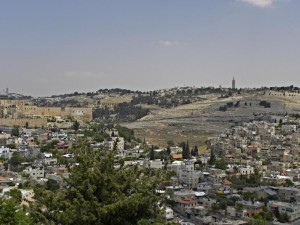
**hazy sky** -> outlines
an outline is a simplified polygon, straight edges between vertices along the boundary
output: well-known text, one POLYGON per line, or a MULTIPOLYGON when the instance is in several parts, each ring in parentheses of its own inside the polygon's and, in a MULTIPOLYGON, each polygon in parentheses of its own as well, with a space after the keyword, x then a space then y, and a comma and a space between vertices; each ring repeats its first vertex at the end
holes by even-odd
POLYGON ((47 0, 0 0, 0 90, 9 87, 11 91, 36 96, 41 96, 79 91, 95 91, 101 88, 121 87, 136 90, 149 90, 177 86, 230 86, 232 77, 235 76, 237 87, 256 87, 276 85, 300 85, 300 0, 47 0))

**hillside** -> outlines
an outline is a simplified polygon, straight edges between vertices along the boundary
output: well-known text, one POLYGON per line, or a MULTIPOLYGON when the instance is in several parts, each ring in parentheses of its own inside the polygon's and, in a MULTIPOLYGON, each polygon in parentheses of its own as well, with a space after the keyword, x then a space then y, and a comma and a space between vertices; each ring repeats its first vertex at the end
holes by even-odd
POLYGON ((124 123, 123 125, 135 130, 136 136, 142 139, 146 136, 148 141, 158 144, 165 145, 168 140, 172 140, 174 143, 189 140, 191 144, 203 145, 207 137, 215 135, 237 123, 246 122, 256 117, 257 118, 261 117, 265 114, 274 114, 297 113, 300 111, 300 102, 289 98, 263 95, 260 91, 259 93, 250 94, 246 93, 236 96, 228 98, 218 98, 218 95, 214 94, 203 96, 205 100, 194 102, 190 104, 180 106, 173 108, 161 108, 151 109, 149 114, 138 121, 131 123, 124 123), (239 107, 233 107, 224 112, 219 110, 220 107, 229 102, 237 103, 236 102, 240 101, 239 107), (264 100, 270 102, 272 108, 265 108, 259 105, 259 103, 264 100))
POLYGON ((103 89, 95 92, 83 93, 76 93, 36 99, 35 104, 42 106, 59 106, 63 107, 70 106, 89 107, 93 108, 93 118, 104 123, 119 123, 135 130, 136 136, 143 140, 145 136, 152 143, 166 145, 167 141, 171 140, 175 143, 183 141, 189 140, 191 144, 204 145, 206 139, 237 123, 248 121, 255 117, 258 118, 263 114, 275 114, 296 113, 300 113, 300 98, 291 96, 299 90, 292 86, 289 87, 252 89, 242 89, 236 90, 208 87, 209 88, 183 87, 145 92, 122 89, 103 89))

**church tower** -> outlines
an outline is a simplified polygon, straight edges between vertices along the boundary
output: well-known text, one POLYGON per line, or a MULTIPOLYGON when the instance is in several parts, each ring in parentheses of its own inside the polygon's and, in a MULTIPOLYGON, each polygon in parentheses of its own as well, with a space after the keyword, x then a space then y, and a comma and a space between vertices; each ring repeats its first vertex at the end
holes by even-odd
POLYGON ((235 78, 233 76, 232 83, 232 90, 235 90, 236 88, 235 82, 235 78))

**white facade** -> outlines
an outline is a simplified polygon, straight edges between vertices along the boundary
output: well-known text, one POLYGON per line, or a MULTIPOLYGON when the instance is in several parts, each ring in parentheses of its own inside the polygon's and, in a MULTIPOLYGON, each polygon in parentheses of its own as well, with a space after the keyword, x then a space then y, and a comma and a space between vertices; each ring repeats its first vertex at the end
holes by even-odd
POLYGON ((172 220, 174 218, 174 214, 172 209, 168 207, 166 207, 165 212, 165 216, 166 220, 172 220))
POLYGON ((181 165, 184 163, 181 161, 175 161, 171 164, 167 165, 167 169, 168 171, 172 171, 176 172, 177 176, 178 175, 181 168, 181 165))
POLYGON ((30 177, 34 178, 32 179, 44 178, 45 176, 45 174, 44 167, 42 166, 38 167, 28 167, 22 172, 24 172, 30 175, 30 177))
POLYGON ((290 221, 294 221, 300 218, 300 205, 296 203, 277 202, 274 201, 271 202, 270 203, 269 201, 268 206, 271 211, 273 207, 278 207, 278 211, 283 214, 286 213, 290 221))
POLYGON ((107 143, 108 147, 109 150, 113 150, 115 145, 116 145, 116 150, 124 150, 125 145, 124 138, 122 137, 111 137, 112 140, 110 141, 105 142, 107 143))
POLYGON ((158 169, 162 169, 163 167, 163 162, 159 159, 155 160, 145 160, 144 162, 144 166, 145 168, 158 169))
POLYGON ((248 166, 246 167, 239 167, 238 170, 240 174, 245 175, 254 174, 254 167, 248 166))
POLYGON ((22 196, 22 200, 21 204, 24 205, 30 206, 29 205, 29 203, 32 203, 34 201, 33 196, 34 198, 34 193, 33 189, 20 189, 22 196))
POLYGON ((7 158, 9 158, 9 151, 10 149, 3 146, 1 146, 0 151, 0 157, 7 158))
POLYGON ((297 130, 297 126, 295 125, 291 125, 286 124, 282 125, 282 130, 286 132, 290 132, 295 131, 297 130))
POLYGON ((179 174, 178 172, 179 182, 181 182, 184 186, 184 184, 188 186, 190 188, 195 188, 198 186, 199 180, 201 173, 200 171, 196 171, 194 167, 194 163, 190 161, 185 161, 180 167, 179 174))

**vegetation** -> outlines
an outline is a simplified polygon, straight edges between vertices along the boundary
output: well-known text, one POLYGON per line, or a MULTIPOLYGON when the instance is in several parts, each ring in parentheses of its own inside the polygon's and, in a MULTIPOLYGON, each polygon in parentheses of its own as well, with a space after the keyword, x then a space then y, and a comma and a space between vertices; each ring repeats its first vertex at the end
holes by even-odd
POLYGON ((278 209, 278 207, 275 211, 275 215, 277 219, 278 219, 280 223, 284 223, 289 222, 289 219, 287 214, 285 213, 280 213, 278 209))
POLYGON ((26 212, 14 198, 11 198, 7 200, 0 198, 0 225, 29 225, 34 224, 29 216, 26 215, 26 212))
POLYGON ((120 224, 136 224, 141 220, 145 221, 155 219, 158 214, 158 203, 159 197, 155 195, 155 190, 158 186, 163 176, 162 172, 154 172, 142 170, 136 166, 132 167, 117 169, 113 167, 114 158, 112 153, 107 153, 103 151, 94 151, 88 148, 83 144, 81 147, 76 149, 76 161, 80 164, 71 169, 72 176, 67 181, 69 189, 60 189, 55 192, 50 191, 40 188, 36 189, 37 204, 32 213, 35 223, 52 224, 105 224, 109 225, 120 224), (46 207, 46 210, 41 210, 42 206, 46 207))
POLYGON ((262 101, 260 101, 259 105, 264 107, 265 108, 271 108, 271 103, 264 100, 262 101))
POLYGON ((21 156, 22 155, 18 152, 13 152, 11 159, 10 158, 9 163, 11 166, 11 170, 13 171, 20 172, 24 170, 24 166, 22 166, 22 163, 25 162, 25 158, 21 156))
POLYGON ((46 183, 46 188, 49 190, 54 192, 58 190, 59 189, 59 185, 57 181, 52 179, 48 179, 46 183))
POLYGON ((19 127, 15 126, 12 128, 11 134, 12 136, 19 137, 20 135, 19 131, 19 127))
POLYGON ((9 144, 8 143, 7 148, 13 149, 16 149, 16 144, 12 143, 13 144, 9 144))
POLYGON ((243 188, 248 186, 249 187, 256 187, 260 185, 261 184, 260 177, 261 179, 261 175, 257 172, 255 174, 245 175, 240 175, 240 177, 239 178, 235 177, 232 177, 228 179, 232 182, 232 187, 238 189, 238 190, 242 190, 243 188))
POLYGON ((119 135, 120 136, 124 138, 124 140, 130 142, 133 137, 134 139, 134 131, 131 129, 118 125, 114 127, 116 128, 115 129, 118 131, 119 135))
POLYGON ((107 107, 97 108, 93 111, 93 118, 97 119, 101 121, 115 122, 130 121, 134 121, 141 118, 145 116, 149 113, 149 110, 147 109, 142 108, 141 106, 137 106, 131 103, 127 103, 126 102, 118 104, 112 108, 107 107))
POLYGON ((73 122, 72 129, 74 129, 76 131, 79 129, 80 125, 80 124, 77 120, 73 122))
POLYGON ((215 168, 223 170, 226 170, 227 169, 227 165, 224 159, 219 159, 221 160, 216 160, 215 163, 215 168))
POLYGON ((189 159, 191 154, 190 151, 188 140, 185 144, 185 142, 180 143, 180 145, 183 149, 182 154, 183 159, 189 159))
MULTIPOLYGON (((231 102, 227 102, 226 105, 221 106, 219 107, 219 111, 227 111, 227 109, 234 107, 236 108, 240 106, 240 101, 235 102, 237 103, 231 102)), ((245 105, 247 105, 246 102, 245 105)))
POLYGON ((216 161, 216 157, 213 150, 211 148, 211 150, 210 154, 211 152, 210 157, 209 164, 212 165, 214 165, 216 161))
POLYGON ((50 142, 49 142, 41 146, 41 152, 47 152, 54 148, 55 146, 58 142, 59 141, 55 140, 50 142))
POLYGON ((154 146, 152 146, 150 152, 150 157, 149 155, 150 159, 150 160, 154 160, 155 159, 154 146))

